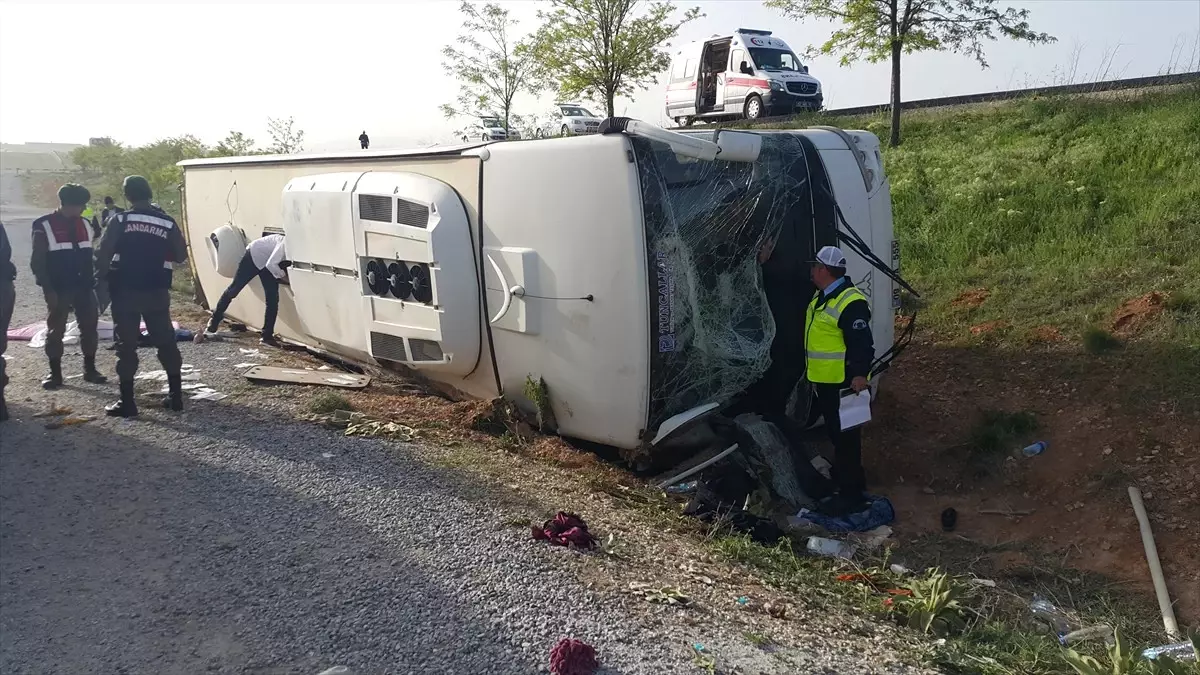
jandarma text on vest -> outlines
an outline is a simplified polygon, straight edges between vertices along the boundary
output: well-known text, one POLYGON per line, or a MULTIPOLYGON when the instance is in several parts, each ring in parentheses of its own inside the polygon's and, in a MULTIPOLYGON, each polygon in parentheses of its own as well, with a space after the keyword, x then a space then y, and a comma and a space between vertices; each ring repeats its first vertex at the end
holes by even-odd
POLYGON ((128 222, 125 227, 125 233, 136 232, 151 234, 165 239, 170 235, 167 229, 154 225, 137 222, 128 222))

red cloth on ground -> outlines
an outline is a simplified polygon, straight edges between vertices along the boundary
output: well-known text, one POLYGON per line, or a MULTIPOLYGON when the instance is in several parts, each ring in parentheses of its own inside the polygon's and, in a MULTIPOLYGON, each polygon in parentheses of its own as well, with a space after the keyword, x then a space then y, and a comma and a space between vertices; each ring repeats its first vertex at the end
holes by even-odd
POLYGON ((581 548, 590 548, 594 545, 596 540, 588 531, 588 527, 581 517, 573 513, 559 511, 554 518, 545 522, 541 528, 532 527, 532 535, 535 540, 547 540, 556 545, 567 546, 571 545, 581 548))
POLYGON ((594 648, 578 640, 564 638, 558 642, 552 650, 550 670, 555 675, 591 675, 599 665, 594 648))

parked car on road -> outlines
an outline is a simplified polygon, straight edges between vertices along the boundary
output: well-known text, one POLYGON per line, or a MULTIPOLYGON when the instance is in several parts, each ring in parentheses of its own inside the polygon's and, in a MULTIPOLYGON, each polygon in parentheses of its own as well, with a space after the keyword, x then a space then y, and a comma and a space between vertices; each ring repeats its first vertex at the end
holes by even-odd
POLYGON ((518 130, 510 128, 506 131, 502 118, 491 116, 480 116, 478 123, 463 133, 462 141, 467 142, 476 140, 489 141, 518 140, 522 137, 518 130))
POLYGON ((558 103, 555 107, 555 111, 548 122, 538 127, 535 132, 535 136, 539 138, 557 135, 562 136, 580 135, 597 133, 602 117, 576 103, 558 103))

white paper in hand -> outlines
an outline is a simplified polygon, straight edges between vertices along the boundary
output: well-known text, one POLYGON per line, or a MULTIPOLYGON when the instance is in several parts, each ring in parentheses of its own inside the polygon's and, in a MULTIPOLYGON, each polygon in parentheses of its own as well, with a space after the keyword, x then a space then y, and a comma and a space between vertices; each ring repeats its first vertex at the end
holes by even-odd
POLYGON ((841 430, 846 430, 866 423, 871 420, 871 412, 870 408, 871 394, 869 387, 856 394, 851 392, 842 395, 840 402, 840 409, 839 413, 841 430))

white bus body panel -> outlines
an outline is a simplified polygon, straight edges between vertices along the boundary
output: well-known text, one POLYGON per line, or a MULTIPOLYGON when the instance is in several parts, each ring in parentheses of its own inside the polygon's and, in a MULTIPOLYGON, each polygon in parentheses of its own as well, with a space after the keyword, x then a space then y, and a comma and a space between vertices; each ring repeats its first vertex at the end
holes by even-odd
POLYGON ((484 164, 484 251, 495 260, 505 278, 497 279, 495 266, 485 261, 487 304, 494 316, 503 303, 505 292, 524 274, 525 298, 512 298, 514 309, 523 310, 533 330, 520 330, 493 321, 493 336, 503 387, 509 396, 520 398, 527 377, 544 377, 562 433, 621 447, 635 447, 646 420, 649 392, 649 308, 645 244, 639 180, 626 136, 604 135, 489 146, 491 156, 484 164), (536 255, 514 253, 513 246, 536 250, 536 255), (513 268, 518 260, 527 267, 523 272, 513 268))

